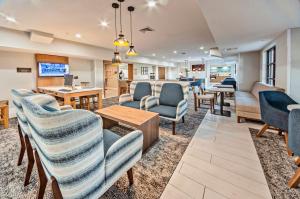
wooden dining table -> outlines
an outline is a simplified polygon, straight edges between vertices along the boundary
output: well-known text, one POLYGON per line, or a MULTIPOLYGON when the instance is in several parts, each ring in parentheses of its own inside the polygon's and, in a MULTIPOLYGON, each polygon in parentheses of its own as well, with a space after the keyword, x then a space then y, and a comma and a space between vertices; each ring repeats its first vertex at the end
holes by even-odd
MULTIPOLYGON (((96 96, 98 100, 98 109, 101 109, 102 107, 102 94, 103 90, 104 89, 95 87, 89 88, 76 87, 72 89, 73 88, 65 87, 38 87, 38 92, 41 93, 48 94, 57 97, 63 98, 64 100, 64 105, 71 105, 72 107, 72 101, 71 103, 72 98, 77 98, 89 96, 96 96)), ((75 107, 73 106, 73 108, 77 108, 75 107)))

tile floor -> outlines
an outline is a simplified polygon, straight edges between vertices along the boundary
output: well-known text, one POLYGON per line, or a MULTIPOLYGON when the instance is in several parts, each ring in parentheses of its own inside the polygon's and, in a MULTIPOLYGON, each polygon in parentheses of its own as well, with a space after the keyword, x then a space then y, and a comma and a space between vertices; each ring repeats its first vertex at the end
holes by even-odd
POLYGON ((178 165, 161 197, 163 199, 191 198, 208 199, 270 199, 272 198, 253 142, 248 129, 249 127, 258 129, 262 126, 252 123, 236 123, 236 118, 233 110, 231 110, 233 113, 231 118, 224 117, 213 115, 208 112, 205 118, 201 124, 178 165))

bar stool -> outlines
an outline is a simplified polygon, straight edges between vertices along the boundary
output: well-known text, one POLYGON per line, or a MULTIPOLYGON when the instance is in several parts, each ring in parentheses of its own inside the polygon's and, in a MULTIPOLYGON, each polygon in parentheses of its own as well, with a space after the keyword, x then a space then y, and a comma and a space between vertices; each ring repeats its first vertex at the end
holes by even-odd
POLYGON ((211 114, 214 110, 215 99, 215 95, 213 94, 206 94, 201 87, 196 87, 196 86, 192 88, 193 90, 194 96, 194 100, 195 110, 196 112, 198 107, 199 108, 201 107, 201 103, 208 102, 209 102, 211 114))
POLYGON ((0 124, 3 124, 4 128, 9 128, 9 107, 8 100, 3 100, 5 101, 0 101, 0 113, 1 111, 0 118, 0 124))

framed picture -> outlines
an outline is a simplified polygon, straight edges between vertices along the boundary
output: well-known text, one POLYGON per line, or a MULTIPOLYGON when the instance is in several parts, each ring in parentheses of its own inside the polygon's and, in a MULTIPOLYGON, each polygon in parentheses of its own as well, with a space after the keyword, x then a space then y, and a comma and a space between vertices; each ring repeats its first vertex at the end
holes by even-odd
POLYGON ((199 64, 197 65, 192 65, 192 71, 194 72, 201 71, 205 71, 205 64, 199 64))

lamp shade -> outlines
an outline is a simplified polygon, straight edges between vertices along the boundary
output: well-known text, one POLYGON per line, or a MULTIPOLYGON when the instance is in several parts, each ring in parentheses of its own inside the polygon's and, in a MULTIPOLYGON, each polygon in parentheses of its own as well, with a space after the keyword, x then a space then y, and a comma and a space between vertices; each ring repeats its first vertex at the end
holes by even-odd
POLYGON ((126 54, 128 55, 126 56, 137 56, 138 54, 134 48, 135 47, 131 45, 126 54))
POLYGON ((129 42, 128 41, 124 36, 123 34, 119 34, 119 37, 114 41, 114 45, 120 47, 125 47, 129 46, 129 42))
POLYGON ((118 64, 122 63, 121 57, 118 51, 114 52, 114 55, 112 59, 112 65, 120 65, 118 64))

